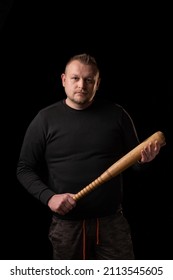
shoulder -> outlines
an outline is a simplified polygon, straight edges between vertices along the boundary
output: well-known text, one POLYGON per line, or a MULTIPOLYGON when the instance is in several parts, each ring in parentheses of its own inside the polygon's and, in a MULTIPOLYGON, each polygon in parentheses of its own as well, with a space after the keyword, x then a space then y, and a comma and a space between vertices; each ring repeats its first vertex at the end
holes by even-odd
POLYGON ((60 101, 59 101, 43 108, 39 110, 32 121, 32 123, 39 125, 45 125, 49 122, 52 122, 53 120, 57 120, 57 118, 63 114, 63 100, 62 100, 60 101))
POLYGON ((51 118, 53 118, 57 117, 63 113, 64 109, 63 100, 61 100, 48 106, 43 108, 38 112, 36 117, 37 117, 44 120, 45 119, 53 117, 51 118))
POLYGON ((41 109, 38 113, 39 114, 48 114, 52 112, 57 111, 58 108, 58 110, 64 106, 62 106, 63 104, 63 100, 61 100, 48 106, 41 109))
POLYGON ((119 104, 114 101, 104 98, 97 98, 95 103, 97 104, 95 105, 103 109, 107 110, 111 112, 115 112, 121 114, 125 113, 124 112, 126 113, 126 111, 123 107, 123 106, 119 104))

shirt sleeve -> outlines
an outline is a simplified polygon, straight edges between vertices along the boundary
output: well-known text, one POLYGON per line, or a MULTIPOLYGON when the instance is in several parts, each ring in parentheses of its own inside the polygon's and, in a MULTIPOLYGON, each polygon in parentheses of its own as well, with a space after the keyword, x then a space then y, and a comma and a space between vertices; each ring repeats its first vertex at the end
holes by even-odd
POLYGON ((48 187, 46 173, 46 165, 44 159, 44 155, 46 144, 46 138, 45 131, 43 127, 43 122, 41 121, 41 117, 39 113, 37 115, 30 124, 26 131, 22 145, 20 154, 19 159, 17 165, 17 178, 27 191, 46 205, 50 197, 54 195, 54 192, 48 187))
MULTIPOLYGON (((123 147, 125 147, 124 154, 128 153, 129 152, 140 144, 141 142, 139 139, 134 123, 131 117, 127 111, 123 108, 122 119, 122 125, 121 125, 123 137, 121 138, 124 139, 123 147)), ((149 165, 149 163, 142 164, 137 161, 136 163, 132 165, 132 169, 136 171, 141 171, 146 169, 149 165)))

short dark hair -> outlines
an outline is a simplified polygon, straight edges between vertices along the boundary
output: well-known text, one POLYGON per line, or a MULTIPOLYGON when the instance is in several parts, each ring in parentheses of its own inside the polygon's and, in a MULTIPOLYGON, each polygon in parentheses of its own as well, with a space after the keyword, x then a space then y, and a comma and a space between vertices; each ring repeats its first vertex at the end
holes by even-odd
POLYGON ((65 70, 66 68, 71 62, 76 60, 82 63, 82 64, 89 65, 93 65, 98 73, 100 72, 99 69, 98 65, 97 64, 96 59, 92 56, 86 53, 82 53, 82 54, 75 55, 69 59, 66 65, 65 70))

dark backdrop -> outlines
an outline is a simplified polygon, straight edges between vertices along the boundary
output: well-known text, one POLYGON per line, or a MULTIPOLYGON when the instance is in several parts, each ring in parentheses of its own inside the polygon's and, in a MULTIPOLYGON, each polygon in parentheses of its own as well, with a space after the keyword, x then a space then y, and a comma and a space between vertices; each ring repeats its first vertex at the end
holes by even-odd
POLYGON ((135 174, 128 170, 124 171, 124 210, 131 226, 135 252, 137 259, 173 259, 172 226, 173 222, 172 183, 171 169, 173 152, 172 143, 172 130, 170 118, 171 112, 171 95, 173 91, 173 81, 168 70, 171 63, 172 54, 169 50, 169 45, 159 22, 155 25, 153 14, 147 13, 147 22, 145 15, 129 13, 128 7, 106 8, 101 12, 102 6, 95 10, 91 4, 86 7, 76 3, 75 6, 56 5, 51 3, 39 4, 34 1, 9 1, 2 1, 0 26, 1 30, 1 153, 1 223, 0 238, 1 242, 0 259, 51 259, 51 250, 47 236, 50 219, 50 213, 48 209, 26 192, 16 179, 16 166, 25 130, 38 110, 64 97, 60 76, 64 69, 65 64, 71 55, 82 52, 88 52, 96 57, 101 70, 102 81, 98 94, 112 99, 123 106, 129 112, 133 119, 141 141, 160 129, 165 134, 167 145, 161 149, 159 156, 153 162, 146 174, 135 174))

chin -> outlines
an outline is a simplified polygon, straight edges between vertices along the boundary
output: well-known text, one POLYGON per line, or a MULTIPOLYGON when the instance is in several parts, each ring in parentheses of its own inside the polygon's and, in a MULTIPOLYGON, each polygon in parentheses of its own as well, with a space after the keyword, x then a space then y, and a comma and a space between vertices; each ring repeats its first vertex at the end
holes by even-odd
POLYGON ((90 102, 88 99, 80 98, 79 99, 75 99, 74 102, 77 104, 86 104, 90 102))

